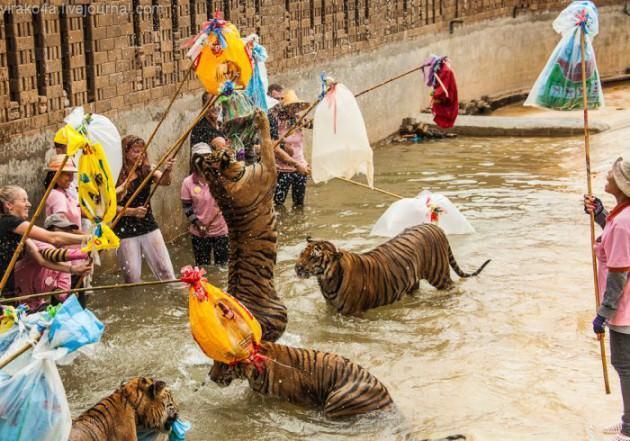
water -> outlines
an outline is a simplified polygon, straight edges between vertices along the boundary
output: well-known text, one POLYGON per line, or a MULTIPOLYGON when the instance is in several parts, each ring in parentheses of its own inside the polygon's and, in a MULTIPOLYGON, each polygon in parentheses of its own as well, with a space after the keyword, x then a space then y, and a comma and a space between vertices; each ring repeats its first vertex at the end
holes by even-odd
MULTIPOLYGON (((479 277, 459 282, 454 290, 440 293, 424 283, 417 294, 399 303, 368 312, 361 318, 340 317, 325 305, 315 280, 301 281, 292 269, 307 234, 355 251, 369 250, 383 240, 368 236, 372 225, 392 201, 389 197, 338 181, 307 188, 307 207, 303 213, 282 213, 279 222, 279 243, 276 286, 289 311, 289 326, 282 343, 340 353, 366 367, 386 385, 406 422, 366 419, 353 423, 326 423, 320 413, 254 394, 243 381, 222 389, 211 383, 196 392, 212 363, 198 350, 189 332, 186 293, 175 288, 120 291, 92 298, 91 307, 107 326, 103 340, 92 352, 61 371, 74 414, 94 404, 131 376, 150 375, 168 382, 180 404, 181 414, 194 423, 190 440, 230 440, 234 439, 285 440, 311 439, 332 440, 400 439, 404 432, 425 437, 463 432, 474 440, 570 440, 591 437, 596 426, 617 421, 621 407, 616 376, 611 369, 613 396, 603 396, 597 345, 590 328, 593 303, 587 221, 580 208, 584 184, 582 143, 579 139, 461 138, 414 145, 392 145, 375 150, 376 185, 399 194, 412 197, 423 189, 444 193, 460 208, 477 230, 475 235, 450 237, 457 261, 464 270, 473 270, 489 257, 493 261, 479 277)), ((193 262, 189 243, 183 240, 170 250, 176 268, 193 262)), ((605 146, 595 157, 600 173, 620 151, 615 144, 605 146)), ((212 283, 225 287, 227 272, 213 270, 208 277, 212 283)), ((596 193, 602 194, 604 172, 595 180, 596 193)), ((99 277, 99 284, 119 280, 112 275, 99 277)))

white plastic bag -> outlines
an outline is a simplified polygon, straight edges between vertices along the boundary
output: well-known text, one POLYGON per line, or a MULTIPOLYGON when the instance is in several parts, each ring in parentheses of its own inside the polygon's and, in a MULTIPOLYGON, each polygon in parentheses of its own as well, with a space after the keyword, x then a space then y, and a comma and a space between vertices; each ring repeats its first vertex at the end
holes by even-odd
MULTIPOLYGON (((94 143, 98 143, 102 146, 109 163, 113 178, 113 182, 117 182, 122 166, 121 137, 115 125, 109 119, 102 115, 96 114, 91 114, 91 118, 87 126, 87 138, 94 143)), ((71 125, 77 130, 83 123, 86 116, 83 107, 76 107, 64 120, 66 123, 71 125)), ((75 158, 75 163, 78 163, 81 153, 80 151, 75 158)))
POLYGON ((315 183, 325 182, 335 177, 343 177, 349 179, 358 173, 365 175, 369 186, 373 188, 373 155, 362 114, 352 92, 342 84, 336 84, 318 105, 315 112, 314 121, 312 155, 312 178, 315 183))
POLYGON ((574 1, 560 13, 553 23, 554 30, 562 35, 562 39, 555 48, 546 65, 533 87, 524 105, 548 108, 558 110, 568 110, 583 109, 581 34, 583 28, 585 35, 585 63, 587 96, 589 109, 596 109, 604 106, 604 99, 592 41, 598 32, 598 16, 597 9, 591 1, 574 1))
POLYGON ((399 234, 407 228, 425 223, 431 223, 433 214, 433 222, 442 228, 447 235, 468 234, 476 232, 472 226, 446 196, 439 194, 433 194, 425 190, 414 198, 405 198, 393 203, 379 219, 373 227, 370 234, 374 236, 393 237, 399 234))
POLYGON ((16 441, 58 441, 68 439, 72 422, 71 415, 64 388, 55 363, 57 359, 65 355, 66 350, 58 350, 50 349, 46 332, 33 351, 28 364, 12 375, 3 373, 0 377, 0 439, 16 441))

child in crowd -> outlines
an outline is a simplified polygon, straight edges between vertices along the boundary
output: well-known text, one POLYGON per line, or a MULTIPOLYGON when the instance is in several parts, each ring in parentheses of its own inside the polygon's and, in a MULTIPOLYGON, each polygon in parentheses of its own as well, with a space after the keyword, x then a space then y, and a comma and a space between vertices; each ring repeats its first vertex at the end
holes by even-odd
POLYGON ((171 170, 174 163, 173 158, 167 161, 163 172, 153 169, 147 160, 144 150, 144 140, 134 135, 127 135, 122 139, 123 159, 123 166, 117 183, 118 211, 122 211, 132 194, 137 190, 148 175, 152 175, 151 184, 144 187, 126 210, 114 230, 115 234, 121 239, 120 246, 117 251, 117 255, 119 266, 124 273, 125 283, 141 282, 142 257, 145 257, 149 266, 156 277, 161 280, 175 279, 174 271, 168 251, 161 232, 152 212, 149 199, 151 192, 151 186, 159 182, 159 185, 171 185, 171 170), (134 163, 140 158, 140 165, 131 173, 134 163))
MULTIPOLYGON (((197 266, 211 264, 211 253, 214 258, 214 265, 222 265, 228 262, 228 228, 221 212, 216 202, 210 193, 207 182, 203 176, 193 172, 183 180, 181 188, 181 199, 185 215, 190 223, 189 231, 191 235, 192 246, 197 266)), ((191 165, 199 156, 213 153, 208 143, 196 143, 192 149, 191 165)))

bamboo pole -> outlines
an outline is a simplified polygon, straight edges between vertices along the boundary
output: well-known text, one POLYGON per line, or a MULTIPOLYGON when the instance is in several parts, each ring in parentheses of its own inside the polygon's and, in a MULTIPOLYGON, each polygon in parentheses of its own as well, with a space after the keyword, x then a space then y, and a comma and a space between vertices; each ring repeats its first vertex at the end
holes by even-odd
POLYGON ((17 297, 12 297, 8 298, 4 297, 0 298, 0 304, 4 304, 36 298, 40 298, 73 293, 89 291, 103 291, 111 289, 124 289, 128 288, 152 286, 182 282, 178 279, 171 279, 169 280, 162 280, 121 284, 114 284, 83 288, 65 290, 65 291, 60 290, 41 293, 30 294, 17 297))
MULTIPOLYGON (((215 102, 218 96, 214 96, 211 100, 208 101, 191 125, 188 128, 167 151, 158 162, 155 168, 158 169, 175 150, 181 147, 181 143, 185 141, 190 133, 197 124, 205 115, 207 111, 215 102)), ((133 201, 144 188, 153 178, 153 174, 149 173, 130 197, 123 208, 116 216, 112 222, 112 228, 114 228, 123 216, 125 212, 133 201)))
POLYGON ((123 185, 123 190, 122 194, 124 195, 128 188, 131 182, 130 178, 141 163, 146 155, 149 147, 155 136, 158 130, 166 118, 166 117, 170 111, 173 104, 193 70, 195 64, 191 64, 184 77, 180 83, 175 93, 172 97, 165 111, 159 121, 157 125, 153 130, 145 144, 143 152, 134 163, 123 185))
POLYGON ((365 184, 345 178, 341 177, 337 177, 334 179, 336 179, 349 183, 365 188, 371 190, 379 192, 395 198, 402 199, 403 199, 403 196, 375 187, 372 188, 365 184))
MULTIPOLYGON (((580 40, 581 50, 581 64, 584 117, 585 158, 586 164, 587 186, 587 195, 592 197, 592 184, 590 154, 590 139, 588 117, 588 95, 586 75, 585 48, 585 33, 583 28, 581 28, 581 36, 580 40)), ((597 311, 600 305, 596 255, 594 250, 595 240, 595 228, 594 213, 590 212, 590 223, 591 252, 596 310, 597 311)), ((611 394, 610 388, 606 357, 605 340, 604 335, 606 334, 602 333, 597 335, 599 342, 605 389, 606 394, 611 394)))
POLYGON ((25 242, 29 235, 37 219, 45 206, 46 201, 60 176, 69 158, 70 157, 66 154, 48 186, 33 215, 17 246, 7 267, 0 281, 0 293, 5 286, 18 258, 21 254, 24 248, 25 242))
MULTIPOLYGON (((143 206, 144 208, 148 208, 150 204, 151 199, 160 185, 164 176, 164 172, 162 172, 162 173, 158 179, 155 183, 149 194, 149 195, 143 206)), ((171 157, 171 158, 175 158, 178 154, 180 151, 186 140, 186 138, 184 138, 175 151, 171 157)))
POLYGON ((42 334, 38 334, 32 341, 27 342, 19 349, 11 355, 11 356, 4 360, 0 361, 0 369, 5 367, 14 361, 20 356, 26 352, 37 344, 41 338, 42 334))

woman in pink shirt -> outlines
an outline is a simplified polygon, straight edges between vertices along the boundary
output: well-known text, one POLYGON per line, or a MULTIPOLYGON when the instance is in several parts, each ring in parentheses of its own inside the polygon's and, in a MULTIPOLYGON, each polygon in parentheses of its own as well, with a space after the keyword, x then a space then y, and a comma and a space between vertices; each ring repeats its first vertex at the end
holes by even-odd
MULTIPOLYGON (((226 264, 228 260, 229 246, 227 225, 216 202, 210 193, 207 182, 203 176, 194 172, 183 180, 181 188, 181 198, 185 215, 190 223, 189 231, 191 235, 192 244, 196 266, 209 265, 212 253, 216 265, 226 264)), ((212 149, 205 143, 197 143, 191 149, 191 164, 198 156, 211 154, 212 149)))
POLYGON ((597 241, 595 249, 598 261, 598 276, 601 305, 593 322, 594 333, 604 333, 604 327, 607 323, 610 330, 611 363, 615 367, 620 379, 624 408, 621 422, 606 429, 605 433, 616 435, 615 441, 630 441, 630 284, 627 279, 630 272, 630 162, 618 157, 608 174, 605 191, 616 198, 616 206, 608 214, 599 199, 585 196, 585 211, 594 213, 596 221, 604 229, 597 241))
MULTIPOLYGON (((46 201, 46 217, 56 213, 60 213, 65 215, 70 222, 76 225, 81 225, 81 210, 78 201, 70 190, 75 174, 77 170, 71 158, 69 158, 64 167, 55 185, 55 187, 50 193, 46 201)), ((54 155, 51 159, 46 169, 48 171, 44 185, 47 188, 57 170, 61 165, 65 155, 54 155)))

